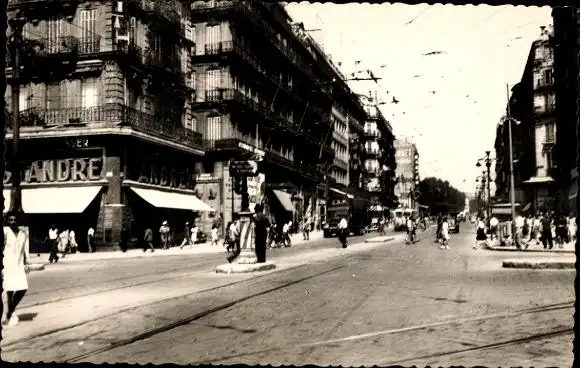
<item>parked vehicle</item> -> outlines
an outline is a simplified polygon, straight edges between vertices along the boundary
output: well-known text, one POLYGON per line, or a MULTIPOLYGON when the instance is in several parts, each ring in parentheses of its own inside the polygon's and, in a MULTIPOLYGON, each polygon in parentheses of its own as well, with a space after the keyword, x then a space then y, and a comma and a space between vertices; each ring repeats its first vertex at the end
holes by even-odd
POLYGON ((453 212, 449 214, 448 218, 449 232, 452 233, 459 233, 460 227, 458 217, 459 212, 453 212))

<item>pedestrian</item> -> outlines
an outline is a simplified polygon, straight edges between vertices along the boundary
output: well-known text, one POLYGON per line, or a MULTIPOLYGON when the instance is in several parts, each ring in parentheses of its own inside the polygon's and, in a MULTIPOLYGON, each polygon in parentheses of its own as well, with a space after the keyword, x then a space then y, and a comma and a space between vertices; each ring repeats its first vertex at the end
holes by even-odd
POLYGON ((161 226, 159 230, 161 245, 162 249, 168 249, 169 245, 169 235, 170 229, 167 221, 163 221, 161 226))
POLYGON ((198 242, 199 236, 199 232, 200 232, 199 228, 195 222, 194 222, 193 226, 191 230, 191 244, 194 245, 198 242))
POLYGON ((307 241, 308 239, 309 241, 310 225, 309 221, 305 219, 304 221, 303 219, 303 226, 302 224, 303 230, 303 240, 307 241))
POLYGON ((542 221, 541 217, 538 213, 534 218, 533 225, 533 229, 534 235, 533 240, 535 240, 536 244, 537 245, 541 244, 540 243, 542 232, 542 221))
POLYGON ((94 241, 95 235, 95 231, 93 227, 89 227, 88 231, 87 232, 87 240, 88 252, 91 253, 95 252, 94 241))
POLYGON ((347 248, 348 242, 347 244, 348 232, 348 222, 345 216, 340 221, 338 225, 338 236, 342 246, 342 248, 347 248))
POLYGON ((568 225, 569 237, 570 241, 574 243, 576 242, 576 228, 577 230, 576 223, 576 217, 572 214, 570 214, 570 217, 568 221, 568 225))
POLYGON ((182 249, 186 245, 191 245, 191 231, 190 224, 189 222, 185 222, 183 237, 182 244, 181 242, 180 249, 182 249))
POLYGON ((439 213, 437 217, 437 223, 436 238, 435 242, 438 243, 442 237, 441 235, 443 219, 441 213, 439 213))
POLYGON ((492 218, 490 220, 490 240, 493 241, 495 237, 496 240, 498 237, 497 232, 498 234, 498 227, 499 223, 498 219, 494 216, 492 216, 492 218))
MULTIPOLYGON (((254 223, 255 241, 255 251, 258 263, 262 263, 266 262, 266 245, 268 229, 270 225, 268 218, 263 214, 263 206, 259 203, 255 205, 255 214, 253 218, 254 223)), ((309 224, 306 221, 305 224, 309 224)))
POLYGON ((78 246, 76 239, 76 236, 75 231, 71 229, 69 233, 69 241, 71 249, 71 253, 74 254, 76 254, 78 246))
POLYGON ((124 226, 122 226, 121 232, 121 236, 119 245, 123 253, 125 253, 127 250, 129 239, 129 233, 128 229, 124 226))
POLYGON ((476 240, 473 246, 473 249, 477 249, 487 245, 487 236, 485 230, 485 225, 482 219, 479 219, 477 225, 476 236, 476 240))
POLYGON ((278 226, 274 219, 272 220, 268 230, 267 245, 267 249, 273 248, 272 244, 274 243, 274 248, 277 244, 278 237, 277 226, 278 226))
POLYGON ((18 316, 14 315, 15 309, 23 298, 28 288, 27 274, 29 271, 29 255, 27 247, 28 240, 26 232, 20 226, 20 221, 15 213, 8 213, 8 227, 4 227, 3 262, 2 276, 3 290, 6 294, 7 304, 6 319, 2 321, 2 325, 14 326, 19 323, 18 316))
POLYGON ((449 230, 449 225, 447 220, 447 216, 442 218, 441 233, 441 243, 442 241, 440 248, 443 249, 450 249, 449 245, 448 244, 450 239, 449 230))
POLYGON ((217 246, 218 244, 219 235, 218 234, 218 229, 216 225, 215 224, 212 226, 211 235, 211 243, 212 247, 213 245, 217 246))
POLYGON ((284 225, 282 229, 282 236, 284 247, 290 247, 291 245, 290 230, 291 232, 292 221, 290 221, 284 225))
POLYGON ((50 249, 49 261, 51 264, 54 260, 54 262, 58 262, 59 257, 58 256, 58 230, 55 224, 53 224, 49 230, 48 232, 48 236, 50 249))
POLYGON ((155 248, 153 244, 153 232, 150 227, 147 227, 144 233, 143 242, 143 252, 146 252, 149 248, 153 253, 155 249, 155 248))
POLYGON ((541 238, 544 250, 548 247, 551 249, 553 248, 553 241, 552 224, 552 220, 549 214, 547 212, 543 217, 542 222, 541 220, 542 226, 542 234, 541 238))
POLYGON ((232 232, 231 236, 233 239, 233 249, 231 253, 227 258, 228 262, 230 263, 234 261, 239 255, 241 251, 240 244, 241 228, 241 223, 239 219, 236 219, 234 223, 230 226, 232 226, 231 230, 232 232))

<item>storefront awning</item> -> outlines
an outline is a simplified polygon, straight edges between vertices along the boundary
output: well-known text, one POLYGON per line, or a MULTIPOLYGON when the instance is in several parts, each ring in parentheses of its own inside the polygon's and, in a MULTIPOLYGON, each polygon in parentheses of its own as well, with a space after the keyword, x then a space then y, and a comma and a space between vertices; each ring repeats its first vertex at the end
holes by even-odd
POLYGON ((347 197, 348 198, 354 198, 354 196, 353 195, 342 191, 335 188, 330 187, 329 189, 334 192, 342 195, 347 197))
POLYGON ((273 192, 283 207, 286 211, 291 212, 295 209, 294 208, 291 197, 291 194, 285 192, 280 190, 273 190, 273 192))
MULTIPOLYGON (((22 188, 22 204, 24 212, 30 214, 56 214, 65 213, 76 214, 84 212, 85 210, 101 190, 102 186, 68 187, 50 187, 22 188)), ((10 198, 10 189, 6 189, 2 192, 5 198, 5 208, 4 212, 8 211, 11 203, 10 198)))
POLYGON ((213 208, 203 202, 193 194, 186 194, 171 192, 166 192, 161 190, 130 187, 137 195, 155 207, 160 208, 177 209, 204 212, 216 212, 213 208))
POLYGON ((545 184, 554 182, 554 180, 552 177, 548 176, 543 177, 539 177, 535 176, 537 177, 532 177, 529 179, 525 181, 522 182, 525 184, 545 184))

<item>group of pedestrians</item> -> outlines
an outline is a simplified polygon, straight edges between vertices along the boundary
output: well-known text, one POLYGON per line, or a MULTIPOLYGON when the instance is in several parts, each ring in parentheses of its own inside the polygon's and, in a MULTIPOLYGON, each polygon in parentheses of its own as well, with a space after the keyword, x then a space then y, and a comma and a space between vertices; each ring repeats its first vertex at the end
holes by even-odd
MULTIPOLYGON (((75 231, 72 229, 65 228, 60 231, 54 223, 49 229, 44 242, 47 246, 49 250, 49 263, 58 262, 59 258, 59 253, 61 254, 61 258, 65 258, 68 255, 77 253, 78 249, 78 244, 75 231)), ((94 230, 91 226, 87 232, 87 237, 88 251, 93 253, 94 249, 92 240, 94 237, 94 230)), ((40 256, 40 252, 38 252, 37 256, 40 256)))

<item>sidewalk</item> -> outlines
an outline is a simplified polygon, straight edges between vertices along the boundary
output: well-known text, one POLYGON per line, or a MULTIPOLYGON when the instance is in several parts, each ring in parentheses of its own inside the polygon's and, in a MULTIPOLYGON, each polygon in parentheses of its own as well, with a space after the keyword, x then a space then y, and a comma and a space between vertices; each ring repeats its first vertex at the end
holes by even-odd
POLYGON ((524 244, 521 249, 519 249, 513 245, 507 246, 500 246, 498 240, 494 240, 494 243, 488 245, 487 249, 494 251, 523 252, 535 252, 558 253, 562 253, 575 254, 575 243, 571 242, 563 245, 561 249, 555 243, 553 249, 544 249, 542 244, 536 245, 536 242, 531 242, 528 248, 526 249, 524 244))
POLYGON ((576 257, 564 256, 562 257, 550 257, 534 258, 511 260, 504 260, 501 265, 505 268, 532 269, 575 269, 576 257))
MULTIPOLYGON (((92 260, 107 260, 133 258, 168 256, 190 255, 197 254, 226 253, 226 251, 222 244, 221 239, 218 246, 211 246, 209 242, 193 245, 195 246, 187 246, 182 249, 175 247, 165 250, 161 249, 157 249, 153 252, 149 251, 145 252, 141 249, 130 249, 124 253, 119 250, 102 252, 70 254, 63 258, 59 256, 59 264, 66 264, 83 261, 92 260)), ((323 231, 310 232, 310 241, 304 241, 302 234, 295 234, 291 235, 292 246, 306 245, 310 242, 317 241, 323 239, 323 231)), ((31 271, 39 271, 44 270, 44 266, 49 264, 49 253, 42 253, 39 258, 35 255, 31 255, 31 271)))

